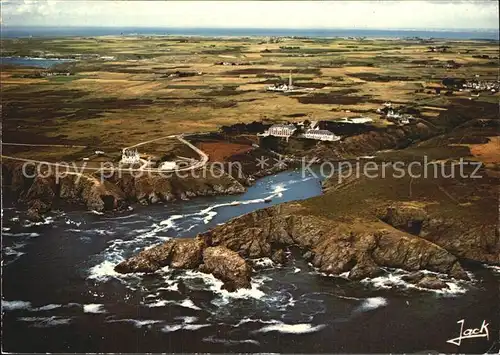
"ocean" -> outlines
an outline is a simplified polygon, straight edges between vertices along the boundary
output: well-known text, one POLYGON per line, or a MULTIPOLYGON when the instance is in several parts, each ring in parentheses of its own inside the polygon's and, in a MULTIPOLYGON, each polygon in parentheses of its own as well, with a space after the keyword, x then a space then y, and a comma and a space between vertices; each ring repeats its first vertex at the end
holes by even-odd
POLYGON ((16 65, 34 67, 46 68, 50 68, 58 64, 73 61, 69 59, 57 59, 43 58, 21 57, 0 57, 0 65, 16 65))
POLYGON ((241 28, 169 28, 147 27, 3 27, 2 32, 2 38, 31 37, 89 36, 117 36, 122 35, 126 36, 171 35, 202 36, 215 37, 238 36, 283 36, 316 37, 324 38, 331 37, 356 37, 379 38, 396 38, 417 37, 425 39, 432 38, 463 40, 471 39, 498 40, 499 36, 498 30, 391 30, 369 29, 285 29, 241 28))

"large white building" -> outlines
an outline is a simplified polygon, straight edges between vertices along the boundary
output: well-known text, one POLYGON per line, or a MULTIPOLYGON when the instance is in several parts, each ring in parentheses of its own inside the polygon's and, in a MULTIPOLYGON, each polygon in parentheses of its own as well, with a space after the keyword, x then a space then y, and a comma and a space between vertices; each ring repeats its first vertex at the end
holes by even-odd
POLYGON ((276 124, 272 126, 266 131, 267 135, 271 135, 273 136, 285 138, 287 139, 294 134, 294 133, 297 129, 294 125, 288 124, 276 124))
POLYGON ((121 163, 126 164, 135 164, 140 163, 140 158, 139 153, 137 149, 131 150, 127 149, 123 149, 121 163))
POLYGON ((341 139, 342 138, 338 136, 333 133, 333 132, 326 130, 313 129, 309 129, 304 133, 303 137, 305 138, 318 140, 325 141, 337 141, 341 139))

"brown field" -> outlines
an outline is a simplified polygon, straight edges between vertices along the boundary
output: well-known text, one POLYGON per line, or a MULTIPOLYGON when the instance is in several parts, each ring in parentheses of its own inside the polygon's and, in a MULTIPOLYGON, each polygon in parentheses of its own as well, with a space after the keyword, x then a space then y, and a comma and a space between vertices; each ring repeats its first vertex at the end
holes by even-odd
POLYGON ((472 155, 481 161, 486 164, 491 163, 500 163, 500 136, 495 136, 493 137, 488 137, 490 142, 483 144, 473 144, 467 145, 470 149, 472 155))
POLYGON ((221 142, 201 142, 195 145, 202 150, 209 156, 209 161, 216 162, 223 162, 227 160, 230 156, 245 153, 253 149, 252 146, 241 144, 225 142, 219 141, 221 142))

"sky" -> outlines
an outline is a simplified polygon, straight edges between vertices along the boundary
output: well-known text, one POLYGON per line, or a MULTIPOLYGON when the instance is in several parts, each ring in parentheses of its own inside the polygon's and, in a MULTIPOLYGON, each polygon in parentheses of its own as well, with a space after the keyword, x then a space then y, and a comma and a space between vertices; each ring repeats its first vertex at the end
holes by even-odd
POLYGON ((1 22, 4 27, 23 26, 113 26, 120 27, 241 28, 313 28, 384 29, 499 29, 499 6, 497 1, 435 1, 259 1, 113 1, 93 0, 89 1, 71 0, 1 0, 1 22))

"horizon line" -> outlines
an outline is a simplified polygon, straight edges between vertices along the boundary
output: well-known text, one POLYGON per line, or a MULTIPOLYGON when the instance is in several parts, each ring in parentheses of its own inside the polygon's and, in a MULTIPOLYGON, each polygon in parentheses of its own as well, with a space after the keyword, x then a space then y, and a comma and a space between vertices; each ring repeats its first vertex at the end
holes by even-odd
POLYGON ((52 26, 42 25, 9 25, 1 23, 0 25, 3 29, 14 28, 132 28, 155 29, 235 29, 239 30, 242 29, 249 30, 253 29, 266 30, 298 30, 296 31, 305 30, 365 30, 369 31, 374 30, 399 31, 448 31, 452 32, 463 31, 498 31, 500 28, 420 28, 380 28, 368 27, 364 28, 354 27, 303 27, 299 28, 295 27, 237 27, 199 26, 155 26, 133 25, 122 26, 106 25, 100 26, 72 25, 62 25, 60 26, 56 25, 52 26))

